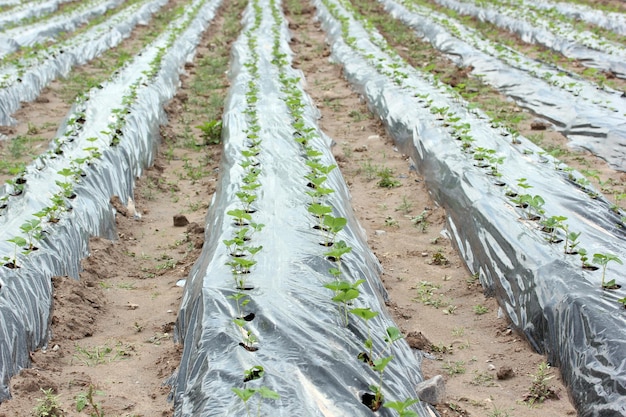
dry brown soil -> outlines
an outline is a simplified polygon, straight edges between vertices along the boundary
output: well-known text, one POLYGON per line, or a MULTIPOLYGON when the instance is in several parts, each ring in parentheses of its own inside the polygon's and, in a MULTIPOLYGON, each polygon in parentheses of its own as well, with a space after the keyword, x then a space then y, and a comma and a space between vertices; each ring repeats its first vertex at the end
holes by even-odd
MULTIPOLYGON (((201 250, 204 230, 204 217, 218 178, 219 145, 190 147, 181 145, 189 127, 203 122, 202 117, 188 111, 186 103, 194 92, 189 86, 201 57, 209 56, 221 23, 221 15, 206 33, 193 64, 188 65, 176 98, 167 107, 170 123, 163 128, 163 145, 154 166, 136 183, 134 207, 141 217, 137 219, 124 201, 112 200, 117 211, 118 240, 111 241, 95 237, 90 242, 91 255, 85 259, 79 282, 66 277, 53 277, 55 293, 51 340, 46 348, 32 353, 32 365, 11 380, 12 399, 0 405, 0 417, 29 416, 44 396, 41 389, 51 389, 58 402, 60 415, 85 416, 94 411, 89 407, 76 412, 76 397, 95 388, 93 402, 101 405, 106 416, 171 416, 173 407, 167 400, 169 389, 164 384, 178 364, 181 348, 173 342, 172 331, 183 289, 176 283, 185 276, 201 250), (190 225, 174 227, 173 216, 183 214, 190 225), (204 170, 200 179, 189 174, 189 166, 204 170)), ((426 352, 422 370, 427 378, 440 374, 446 378, 447 400, 437 408, 443 416, 535 417, 576 415, 555 368, 548 383, 559 397, 529 407, 523 400, 544 357, 533 352, 524 339, 510 330, 494 299, 485 297, 475 277, 469 273, 445 234, 445 212, 431 200, 423 180, 411 168, 407 157, 397 152, 381 124, 368 113, 362 99, 349 88, 338 66, 329 63, 324 34, 313 20, 312 9, 289 15, 296 65, 305 73, 307 90, 322 112, 320 127, 335 140, 334 154, 351 191, 353 207, 362 226, 366 229, 370 245, 385 269, 382 279, 390 295, 389 309, 412 345, 426 352), (389 189, 379 187, 373 170, 390 167, 401 186, 389 189)), ((21 130, 30 123, 40 126, 57 126, 65 111, 55 88, 48 88, 39 101, 28 105, 18 114, 21 130)), ((196 128, 191 133, 200 137, 196 128)))

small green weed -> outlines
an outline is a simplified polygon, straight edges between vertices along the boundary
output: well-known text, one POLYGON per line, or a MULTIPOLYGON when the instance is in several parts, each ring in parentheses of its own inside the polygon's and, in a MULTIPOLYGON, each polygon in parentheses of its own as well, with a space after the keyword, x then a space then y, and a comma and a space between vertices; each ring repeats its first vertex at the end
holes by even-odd
POLYGON ((65 416, 65 413, 58 403, 58 396, 54 394, 52 389, 41 389, 41 390, 45 397, 37 399, 37 406, 33 410, 33 417, 61 417, 65 416))
POLYGON ((481 315, 485 314, 490 311, 489 310, 487 307, 482 305, 483 304, 480 304, 473 306, 473 310, 476 315, 481 315))
POLYGON ((393 178, 393 170, 389 168, 385 167, 378 170, 377 175, 380 179, 377 184, 379 187, 386 188, 393 188, 400 187, 401 183, 397 179, 393 178))
POLYGON ((447 361, 449 362, 443 364, 442 367, 447 373, 447 374, 452 376, 453 375, 464 374, 466 371, 465 365, 465 361, 457 361, 453 362, 451 361, 447 361))

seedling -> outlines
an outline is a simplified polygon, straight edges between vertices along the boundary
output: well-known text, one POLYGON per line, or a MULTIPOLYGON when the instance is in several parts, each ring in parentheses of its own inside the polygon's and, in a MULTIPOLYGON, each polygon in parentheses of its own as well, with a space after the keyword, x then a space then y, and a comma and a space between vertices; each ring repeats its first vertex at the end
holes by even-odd
POLYGON ((393 188, 401 186, 401 182, 393 178, 393 171, 389 168, 386 167, 381 169, 377 172, 377 176, 381 179, 377 183, 379 187, 388 188, 393 188))
POLYGON ((374 411, 378 410, 382 406, 384 398, 382 391, 383 383, 383 377, 384 371, 388 364, 395 357, 391 356, 383 357, 375 360, 374 359, 372 369, 379 373, 378 385, 370 385, 370 389, 374 392, 374 397, 373 401, 368 406, 374 411))
POLYGON ((429 223, 427 222, 427 218, 430 214, 428 210, 423 210, 419 215, 412 218, 411 221, 415 227, 419 229, 422 233, 426 233, 429 223))
POLYGON ((388 401, 383 404, 384 407, 393 409, 398 412, 400 417, 420 417, 416 412, 406 409, 420 400, 414 399, 408 399, 402 402, 400 401, 392 402, 388 401))
POLYGON ((622 260, 617 256, 613 254, 607 253, 595 253, 593 256, 593 263, 600 265, 602 268, 602 274, 601 287, 604 289, 615 289, 616 287, 615 278, 605 283, 605 277, 607 266, 609 262, 613 261, 623 266, 622 260))
POLYGON ((333 262, 336 262, 339 266, 341 263, 342 256, 352 251, 352 247, 347 246, 346 242, 342 240, 337 242, 333 245, 332 249, 324 254, 327 258, 333 262))
POLYGON ((371 336, 371 332, 369 324, 369 320, 379 315, 379 313, 373 311, 369 308, 357 308, 349 310, 351 311, 349 312, 364 320, 366 324, 367 334, 367 338, 364 343, 369 355, 368 358, 358 357, 366 362, 371 364, 373 359, 373 354, 372 350, 373 346, 373 341, 371 336))
POLYGON ((253 345, 258 342, 258 339, 251 330, 246 328, 246 321, 242 318, 236 318, 232 320, 242 332, 243 341, 240 344, 243 348, 250 352, 254 352, 258 350, 258 348, 253 345))
POLYGON ((565 254, 577 254, 578 252, 576 248, 579 244, 578 239, 582 232, 577 232, 579 233, 569 231, 569 225, 564 223, 559 227, 564 231, 565 237, 565 243, 564 250, 565 254))
POLYGON ((308 206, 308 212, 314 215, 318 219, 318 223, 317 228, 323 231, 323 225, 324 217, 332 213, 332 207, 330 206, 317 203, 314 203, 308 206))
POLYGON ((555 377, 548 372, 550 367, 545 361, 538 365, 538 372, 534 375, 532 375, 532 381, 528 393, 523 400, 531 405, 537 403, 543 403, 546 399, 555 398, 559 398, 554 388, 548 385, 549 380, 555 377))
POLYGON ((240 209, 235 209, 227 212, 227 215, 232 216, 235 221, 235 225, 239 226, 243 226, 247 225, 250 220, 252 219, 251 215, 244 210, 240 209))
POLYGON ((39 398, 37 400, 37 406, 33 410, 32 414, 36 417, 61 417, 65 415, 65 413, 61 407, 58 402, 59 396, 53 394, 53 388, 45 389, 41 388, 41 392, 45 395, 43 399, 39 398))
POLYGON ((4 257, 4 262, 5 260, 4 266, 13 269, 19 268, 17 261, 17 253, 19 248, 24 248, 27 244, 27 240, 20 236, 16 236, 10 239, 7 239, 7 242, 13 243, 14 247, 14 253, 12 257, 4 257))
POLYGON ((355 299, 361 294, 357 287, 366 281, 361 279, 353 283, 345 281, 337 281, 323 285, 326 288, 332 290, 335 294, 331 300, 339 304, 343 313, 342 316, 345 327, 348 325, 348 307, 354 299, 355 299))
POLYGON ((219 120, 212 120, 196 126, 197 128, 201 130, 202 134, 201 136, 205 145, 219 144, 221 139, 222 126, 222 122, 219 120))
POLYGON ((234 294, 227 297, 229 299, 235 300, 237 308, 237 317, 242 319, 243 315, 242 310, 250 301, 250 300, 246 294, 242 293, 238 293, 234 294))
POLYGON ((243 209, 246 213, 250 213, 254 211, 251 208, 251 204, 257 199, 257 195, 255 194, 250 193, 246 191, 240 191, 235 194, 243 205, 243 209))
POLYGON ((101 391, 96 391, 94 386, 90 384, 86 393, 79 393, 76 397, 76 410, 81 413, 85 408, 89 407, 93 410, 90 412, 91 417, 104 417, 104 413, 101 404, 96 402, 93 397, 96 395, 106 395, 101 391))
POLYGON ((27 242, 26 246, 28 251, 31 251, 36 249, 34 242, 42 239, 42 233, 43 233, 40 219, 30 219, 20 226, 21 231, 26 234, 27 238, 27 242))
POLYGON ((567 220, 567 217, 561 216, 551 216, 541 221, 542 229, 545 233, 548 233, 549 237, 547 238, 548 242, 553 243, 557 243, 561 241, 557 237, 557 229, 564 229, 564 221, 567 220))
POLYGON ((588 262, 589 259, 587 255, 588 255, 587 250, 584 248, 580 248, 579 247, 578 252, 581 262, 581 267, 584 269, 596 269, 598 268, 594 266, 589 263, 588 262))
POLYGON ((322 244, 325 246, 332 246, 337 234, 344 228, 347 223, 347 219, 342 217, 335 217, 331 215, 325 215, 323 219, 323 225, 325 233, 325 242, 322 244))
POLYGON ((259 379, 263 377, 265 373, 264 369, 261 365, 256 365, 249 369, 244 371, 244 382, 247 382, 259 379))
MULTIPOLYGON (((258 393, 261 399, 269 399, 276 400, 280 398, 279 394, 264 386, 258 388, 246 388, 242 389, 234 387, 230 388, 243 402, 246 410, 246 414, 248 417, 252 417, 252 416, 248 402, 254 395, 258 393)), ((260 417, 261 401, 259 399, 256 416, 260 417)))

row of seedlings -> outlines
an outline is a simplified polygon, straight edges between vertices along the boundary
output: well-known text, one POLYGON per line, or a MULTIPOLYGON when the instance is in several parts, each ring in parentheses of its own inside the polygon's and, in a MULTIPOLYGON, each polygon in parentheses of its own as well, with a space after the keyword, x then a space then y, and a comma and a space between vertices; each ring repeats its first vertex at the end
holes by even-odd
MULTIPOLYGON (((588 251, 580 246, 576 249, 581 232, 575 232, 565 223, 566 217, 560 214, 547 216, 544 207, 546 203, 543 196, 524 191, 533 188, 525 178, 516 178, 517 187, 508 186, 502 179, 502 166, 506 158, 494 148, 474 145, 478 137, 476 125, 485 124, 487 116, 477 113, 469 113, 465 110, 466 104, 455 110, 452 106, 436 106, 432 103, 438 98, 436 94, 420 93, 420 89, 415 89, 415 96, 419 105, 428 109, 440 126, 444 127, 459 144, 463 154, 470 158, 474 166, 484 170, 486 174, 493 178, 493 184, 500 187, 516 208, 521 210, 521 219, 538 222, 539 228, 531 223, 526 223, 534 230, 540 230, 547 235, 546 240, 551 243, 559 243, 565 241, 564 254, 580 254, 582 268, 589 270, 599 269, 589 263, 588 251), (558 237, 556 233, 561 233, 563 237, 558 237)), ((558 160, 537 149, 533 150, 528 147, 521 152, 527 155, 536 154, 537 161, 543 164, 552 163, 557 171, 566 175, 568 180, 578 186, 592 199, 598 199, 599 195, 586 178, 558 160)), ((389 67, 385 70, 379 57, 376 61, 379 72, 390 77, 399 85, 403 85, 406 74, 400 69, 404 64, 398 55, 394 56, 385 41, 378 37, 373 37, 372 42, 391 55, 389 67)), ((517 132, 508 127, 501 127, 498 122, 490 121, 490 126, 499 131, 501 136, 511 138, 510 143, 517 147, 522 144, 522 139, 517 132)), ((609 215, 616 214, 621 217, 614 220, 617 231, 623 233, 624 225, 624 217, 620 208, 604 199, 603 203, 609 215)), ((611 253, 599 252, 593 254, 593 262, 605 267, 607 258, 620 264, 622 259, 611 253)), ((439 85, 444 93, 451 96, 458 103, 463 103, 456 91, 445 85, 439 85)), ((600 286, 604 289, 619 289, 614 280, 605 282, 604 267, 600 286)), ((349 21, 344 19, 342 24, 345 37, 349 30, 349 21)), ((430 80, 436 85, 439 81, 433 78, 430 80)), ((624 303, 626 299, 622 297, 619 302, 624 303)))
MULTIPOLYGON (((386 0, 384 3, 387 10, 391 11, 395 17, 417 30, 417 24, 426 20, 443 28, 456 38, 484 53, 500 60, 513 68, 520 69, 535 78, 541 79, 550 85, 573 95, 604 109, 618 113, 623 105, 618 93, 607 86, 591 82, 569 73, 567 70, 532 59, 518 51, 499 42, 493 42, 482 35, 479 31, 466 27, 458 20, 442 12, 438 12, 431 4, 422 5, 420 0, 386 0)), ((436 34, 426 34, 435 47, 443 46, 437 41, 436 34)))
MULTIPOLYGON (((3 257, 4 266, 10 268, 20 268, 17 258, 20 247, 27 254, 37 249, 35 243, 45 236, 43 226, 47 224, 53 224, 58 222, 62 213, 71 210, 71 202, 76 196, 75 187, 86 175, 85 171, 100 159, 107 149, 117 147, 123 138, 126 119, 137 98, 137 91, 141 86, 150 84, 158 74, 163 56, 192 21, 192 15, 187 15, 186 20, 170 33, 161 46, 156 47, 153 59, 143 66, 144 70, 136 72, 141 75, 125 87, 118 106, 111 109, 106 128, 100 131, 98 135, 81 139, 85 134, 85 125, 87 124, 90 99, 89 95, 79 95, 76 100, 74 110, 66 121, 64 134, 56 137, 52 142, 48 151, 38 156, 33 165, 20 167, 15 177, 7 181, 0 196, 0 222, 5 224, 5 233, 9 230, 14 218, 19 218, 23 222, 19 227, 20 233, 6 240, 14 245, 11 255, 3 257), (22 198, 27 186, 29 173, 37 179, 53 167, 62 167, 56 171, 53 189, 58 189, 49 198, 47 204, 32 214, 33 218, 23 219, 23 208, 19 202, 11 203, 10 199, 22 198), (82 143, 82 149, 77 149, 76 143, 82 143)), ((191 10, 198 11, 204 3, 198 2, 191 10)), ((114 74, 109 82, 114 83, 118 75, 114 74)))
POLYGON ((6 30, 0 36, 0 40, 5 43, 0 51, 0 59, 8 54, 16 51, 23 47, 46 41, 47 39, 54 38, 62 33, 70 32, 78 28, 87 21, 123 4, 123 0, 95 0, 81 5, 78 9, 66 14, 61 14, 45 20, 33 25, 20 26, 6 30))
POLYGON ((4 267, 0 268, 0 316, 7 325, 0 329, 0 350, 3 358, 0 369, 0 399, 8 398, 8 380, 17 370, 29 365, 27 351, 33 351, 46 343, 51 303, 51 275, 79 276, 81 258, 88 254, 87 239, 93 235, 115 238, 115 221, 110 205, 110 197, 117 194, 124 200, 130 197, 135 179, 152 161, 158 138, 159 123, 164 121, 162 105, 173 96, 183 63, 193 51, 200 35, 214 14, 216 3, 201 0, 192 3, 183 16, 172 22, 164 33, 109 81, 81 97, 48 150, 35 161, 11 184, 4 184, 2 198, 6 206, 0 219, 0 259, 4 259, 4 267))
MULTIPOLYGON (((521 136, 514 137, 510 144, 499 139, 486 116, 476 109, 467 110, 461 99, 431 77, 426 82, 399 59, 367 22, 357 23, 353 10, 344 1, 319 0, 315 2, 322 25, 331 36, 334 59, 341 63, 348 79, 362 92, 396 139, 398 146, 415 159, 431 185, 435 199, 447 207, 450 229, 470 269, 478 271, 486 291, 495 291, 501 305, 515 327, 522 331, 536 350, 549 353, 549 360, 561 366, 565 381, 572 386, 576 404, 581 409, 608 401, 609 394, 622 388, 610 389, 603 383, 607 391, 584 404, 581 395, 591 389, 567 359, 579 346, 574 345, 571 338, 583 321, 595 329, 588 336, 587 343, 603 343, 595 338, 610 337, 611 342, 619 346, 624 319, 621 314, 611 314, 610 323, 598 317, 600 312, 612 310, 605 300, 614 302, 614 295, 590 296, 589 285, 595 285, 577 264, 559 250, 546 251, 543 242, 558 241, 553 230, 572 233, 563 214, 572 211, 572 219, 580 229, 567 239, 565 251, 573 253, 571 241, 584 230, 588 245, 593 247, 595 262, 602 267, 603 290, 607 284, 604 278, 608 263, 620 264, 619 255, 626 252, 622 237, 624 233, 606 214, 607 201, 598 196, 594 199, 572 187, 566 176, 581 174, 544 169, 545 161, 554 160, 521 136), (520 173, 543 178, 534 186, 551 195, 545 199, 540 193, 518 192, 525 208, 511 208, 501 190, 515 178, 522 189, 529 184, 519 177, 520 173), (484 166, 491 177, 467 168, 476 153, 498 159, 484 166), (582 303, 592 303, 598 307, 579 316, 570 312, 579 304, 566 302, 573 290, 582 303), (543 217, 547 238, 537 239, 535 222, 527 222, 527 216, 543 217), (524 210, 523 220, 515 222, 509 213, 516 210, 524 210), (550 322, 546 317, 568 317, 563 321, 550 322), (451 149, 454 138, 458 139, 459 149, 451 149), (545 298, 554 293, 560 297, 555 306, 554 297, 545 298), (546 219, 545 212, 560 213, 546 219), (548 334, 546 328, 557 332, 548 334)), ((585 357, 585 362, 595 369, 599 362, 619 363, 622 353, 616 348, 600 358, 591 353, 585 357)), ((603 382, 612 376, 605 372, 603 382)), ((582 255, 581 246, 574 244, 582 255)))
POLYGON ((359 352, 354 359, 362 362, 377 375, 375 382, 369 385, 369 392, 361 392, 361 402, 373 411, 377 411, 383 407, 395 410, 402 417, 418 417, 417 413, 410 408, 419 400, 410 397, 402 401, 392 401, 385 397, 384 373, 390 363, 394 358, 391 345, 404 337, 396 326, 387 327, 384 332, 378 331, 373 332, 381 339, 375 340, 369 323, 380 314, 369 306, 356 307, 357 300, 361 294, 359 287, 365 282, 364 278, 356 280, 341 261, 354 249, 344 240, 337 240, 347 223, 346 217, 336 216, 329 198, 335 191, 327 182, 329 174, 337 168, 337 164, 325 164, 322 158, 323 154, 312 144, 320 137, 316 126, 308 123, 304 115, 306 104, 303 99, 304 94, 300 87, 300 78, 288 76, 285 69, 289 64, 287 54, 281 53, 280 30, 279 23, 284 19, 275 0, 270 0, 274 18, 277 23, 274 29, 274 53, 275 61, 280 68, 279 77, 292 120, 294 140, 301 145, 302 154, 309 171, 304 177, 307 193, 312 199, 307 208, 313 220, 313 228, 318 231, 319 243, 323 248, 321 256, 331 263, 327 273, 332 280, 323 285, 332 292, 331 301, 338 304, 340 321, 344 327, 349 327, 351 317, 355 317, 363 321, 366 331, 366 337, 363 341, 363 351, 359 352))
POLYGON ((142 22, 149 21, 152 15, 160 9, 168 1, 164 0, 140 0, 125 4, 123 9, 103 22, 99 23, 92 21, 82 29, 80 34, 66 40, 52 44, 39 43, 27 48, 13 55, 6 56, 1 60, 0 73, 0 124, 7 125, 14 123, 11 114, 19 108, 21 102, 28 102, 34 100, 45 86, 58 77, 66 74, 72 67, 83 64, 95 58, 108 49, 115 47, 125 38, 129 36, 136 25, 142 22))
MULTIPOLYGON (((254 204, 262 187, 260 180, 262 169, 259 157, 261 150, 262 138, 257 105, 260 91, 259 86, 260 81, 258 43, 256 33, 260 28, 262 20, 262 11, 257 1, 250 2, 254 17, 254 23, 244 34, 249 55, 243 65, 244 71, 238 75, 248 79, 245 92, 244 129, 246 140, 239 152, 239 165, 243 171, 238 188, 234 193, 238 201, 238 207, 230 210, 225 213, 232 219, 234 227, 232 238, 222 241, 227 249, 229 260, 226 265, 230 267, 236 292, 226 297, 234 302, 236 315, 232 319, 237 331, 242 335, 239 345, 249 353, 257 352, 259 339, 249 325, 255 318, 255 313, 245 308, 252 300, 251 290, 255 289, 254 285, 247 279, 257 261, 253 258, 263 249, 262 245, 254 246, 253 236, 264 228, 264 224, 255 222, 253 216, 256 211, 254 204)), ((281 397, 277 392, 259 383, 266 374, 263 366, 256 364, 243 371, 242 386, 234 386, 230 389, 243 402, 247 417, 254 416, 254 409, 250 404, 255 397, 257 402, 256 413, 257 417, 261 415, 261 406, 264 400, 276 400, 281 397)), ((254 362, 253 358, 248 362, 254 362)))
POLYGON ((626 54, 626 49, 623 45, 604 39, 598 39, 582 36, 575 30, 554 31, 554 28, 541 27, 542 23, 548 24, 548 21, 542 21, 536 16, 524 16, 525 8, 505 9, 499 10, 495 7, 484 7, 473 3, 461 2, 454 0, 436 0, 439 5, 451 9, 460 14, 472 16, 493 24, 505 30, 515 33, 524 40, 533 43, 537 43, 569 58, 578 59, 582 65, 592 68, 601 68, 611 71, 619 78, 626 78, 626 69, 623 62, 623 58, 626 54))

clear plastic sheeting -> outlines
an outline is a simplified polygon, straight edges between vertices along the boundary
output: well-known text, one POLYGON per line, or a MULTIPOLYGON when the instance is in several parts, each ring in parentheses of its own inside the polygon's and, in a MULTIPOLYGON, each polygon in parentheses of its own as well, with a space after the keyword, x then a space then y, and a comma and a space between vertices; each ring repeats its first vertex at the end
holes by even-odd
POLYGON ((559 13, 573 20, 582 21, 601 27, 621 35, 626 35, 626 16, 622 13, 610 12, 594 9, 587 5, 563 2, 547 2, 531 0, 523 0, 523 4, 527 4, 538 9, 547 10, 554 9, 559 13))
POLYGON ((40 23, 31 25, 18 27, 4 31, 0 35, 0 58, 8 54, 16 51, 23 46, 30 46, 54 38, 59 34, 63 32, 71 32, 81 25, 87 22, 93 17, 102 15, 108 10, 123 4, 123 0, 93 0, 68 15, 60 15, 40 23))
POLYGON ((140 4, 134 5, 107 19, 107 21, 93 27, 87 32, 62 43, 52 46, 46 51, 46 55, 24 60, 20 64, 19 68, 11 63, 0 69, 1 86, 0 91, 0 125, 9 125, 17 123, 11 114, 18 110, 21 102, 28 102, 37 98, 43 88, 60 76, 66 76, 72 67, 83 64, 100 55, 105 51, 117 45, 131 34, 134 27, 139 24, 146 24, 154 13, 167 3, 167 0, 153 0, 140 4))
POLYGON ((386 10, 393 16, 417 31, 419 35, 427 39, 435 48, 445 53, 459 66, 471 66, 474 74, 538 116, 552 122, 556 129, 570 139, 572 146, 586 149, 607 161, 614 169, 626 171, 626 102, 619 91, 601 90, 596 85, 525 57, 501 45, 494 45, 452 19, 420 8, 405 7, 392 0, 381 0, 386 10), (452 36, 440 23, 453 26, 456 36, 452 36))
POLYGON ((18 23, 22 20, 43 16, 52 12, 58 9, 59 5, 70 0, 43 0, 45 1, 34 2, 30 2, 22 7, 14 8, 6 12, 0 13, 0 30, 8 25, 12 25, 18 23))
MULTIPOLYGON (((626 358, 626 312, 617 300, 626 296, 624 288, 614 291, 601 290, 601 271, 589 272, 582 269, 579 256, 564 254, 564 243, 550 243, 538 222, 525 219, 525 214, 505 194, 506 189, 525 192, 516 182, 523 176, 533 188, 526 191, 544 198, 544 216, 566 216, 570 231, 581 232, 579 248, 586 248, 591 257, 593 253, 610 253, 626 259, 625 233, 617 215, 612 214, 607 201, 600 196, 594 200, 570 179, 582 177, 574 171, 567 173, 558 161, 540 154, 542 150, 521 136, 518 144, 513 144, 490 126, 487 117, 480 111, 468 110, 462 100, 455 97, 431 77, 424 79, 411 68, 390 57, 369 40, 371 35, 334 1, 334 12, 342 11, 343 28, 354 43, 354 50, 342 39, 342 25, 320 0, 314 2, 323 28, 328 34, 334 60, 343 66, 344 73, 355 89, 364 95, 370 107, 383 121, 401 151, 409 155, 425 178, 435 200, 447 210, 449 231, 471 271, 478 273, 486 292, 494 295, 514 328, 523 334, 537 351, 547 354, 549 362, 559 367, 580 416, 626 415, 626 380, 623 369, 626 358), (465 153, 450 131, 431 109, 444 107, 459 119, 458 123, 469 124, 468 134, 475 138, 474 149, 494 149, 496 155, 506 158, 499 170, 501 177, 490 176, 484 168, 478 167, 472 155, 465 153), (404 73, 402 86, 378 71, 389 67, 404 73)), ((624 266, 609 264, 606 275, 623 286, 624 266)))
MULTIPOLYGON (((242 416, 245 406, 230 388, 244 388, 244 371, 262 365, 266 374, 259 383, 280 394, 279 400, 261 400, 261 415, 310 417, 317 416, 372 416, 373 412, 361 403, 360 394, 378 381, 377 373, 356 357, 363 351, 367 332, 362 320, 353 316, 345 327, 337 304, 331 300, 334 294, 323 285, 335 280, 328 272, 335 264, 322 255, 329 249, 320 245, 320 232, 313 229, 317 220, 306 210, 311 201, 305 176, 309 171, 302 148, 294 139, 291 118, 281 93, 277 67, 272 62, 273 29, 271 9, 266 2, 258 2, 263 17, 260 27, 249 34, 258 44, 259 101, 255 104, 259 115, 261 150, 257 158, 260 170, 258 198, 254 203, 253 221, 266 226, 251 237, 250 245, 263 247, 255 257, 257 263, 245 280, 255 288, 243 291, 250 301, 243 310, 256 316, 247 326, 259 340, 257 352, 250 352, 238 345, 243 337, 233 320, 239 314, 235 301, 229 298, 238 293, 228 262, 231 256, 223 241, 238 231, 227 211, 241 207, 234 194, 244 175, 242 150, 247 149, 246 89, 252 78, 248 64, 251 54, 244 35, 232 45, 231 86, 223 118, 224 149, 220 171, 221 178, 206 218, 206 236, 202 253, 187 280, 175 331, 176 338, 184 343, 181 364, 172 381, 176 416, 242 416)), ((339 171, 335 169, 328 175, 327 186, 335 190, 326 203, 333 207, 333 215, 346 218, 349 222, 336 238, 345 241, 353 250, 342 258, 343 280, 366 279, 352 307, 369 307, 380 315, 370 321, 375 352, 383 349, 385 329, 394 325, 384 307, 385 292, 379 279, 380 265, 366 244, 363 232, 351 212, 347 187, 339 171)), ((386 401, 401 401, 416 397, 414 386, 421 381, 420 360, 403 339, 394 343, 389 352, 394 358, 385 371, 383 393, 386 401)), ((334 164, 330 139, 322 134, 316 124, 319 114, 302 90, 306 105, 303 121, 317 132, 309 144, 321 153, 321 164, 334 164)), ((290 59, 286 24, 281 15, 279 51, 290 59)), ((256 20, 250 4, 243 15, 244 32, 248 34, 256 20)), ((286 67, 285 79, 303 76, 299 71, 286 67)), ((409 407, 423 416, 430 415, 421 403, 409 407)), ((382 408, 375 414, 383 416, 397 415, 390 409, 382 408)), ((256 410, 258 396, 249 402, 256 410)))
MULTIPOLYGON (((195 16, 185 15, 173 22, 168 29, 101 89, 92 89, 87 101, 73 109, 68 118, 75 112, 83 112, 88 116, 80 134, 68 143, 62 156, 40 159, 27 168, 25 189, 22 195, 10 198, 0 218, 0 257, 13 255, 13 249, 6 240, 20 234, 19 227, 46 204, 44 200, 56 191, 55 180, 61 179, 58 170, 69 167, 71 159, 82 155, 84 146, 100 147, 101 157, 83 169, 85 174, 75 188, 77 197, 71 200, 72 210, 64 214, 58 223, 46 225, 47 237, 38 243, 39 249, 29 255, 18 254, 18 269, 0 268, 0 401, 9 399, 8 382, 10 377, 29 365, 29 352, 46 345, 48 339, 51 302, 51 276, 66 275, 78 278, 81 260, 88 252, 88 238, 93 235, 115 238, 115 221, 109 198, 116 194, 124 201, 132 195, 134 181, 153 160, 159 137, 159 125, 166 121, 163 106, 175 93, 184 64, 192 57, 201 35, 215 14, 216 2, 195 1, 193 5, 205 3, 195 16), (102 132, 111 116, 111 110, 121 107, 121 101, 132 83, 145 77, 142 72, 150 70, 151 62, 169 42, 168 37, 190 18, 192 22, 176 39, 163 56, 157 75, 137 90, 137 96, 125 120, 120 143, 116 146, 109 146, 102 132), (88 141, 88 137, 98 137, 97 141, 88 141)), ((70 130, 68 126, 62 126, 59 136, 70 130)))
POLYGON ((517 35, 525 42, 534 43, 544 46, 567 57, 578 60, 582 65, 611 72, 620 78, 626 78, 626 60, 623 50, 614 49, 608 50, 606 49, 614 43, 597 41, 593 38, 587 39, 591 46, 586 46, 568 36, 554 33, 550 30, 534 25, 522 18, 524 9, 519 8, 511 9, 511 17, 494 8, 481 7, 472 3, 460 2, 456 0, 436 0, 438 4, 451 9, 463 15, 469 15, 496 25, 517 35))

